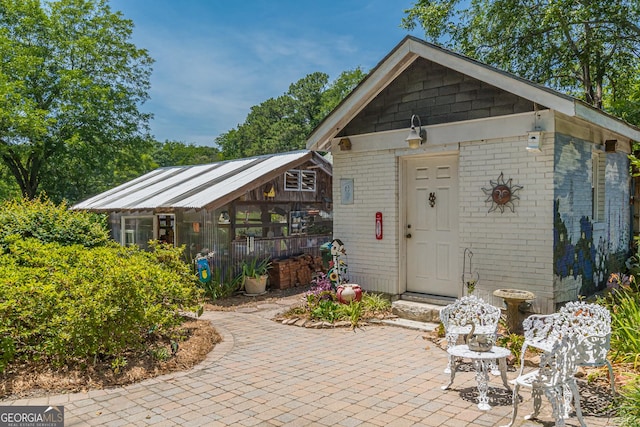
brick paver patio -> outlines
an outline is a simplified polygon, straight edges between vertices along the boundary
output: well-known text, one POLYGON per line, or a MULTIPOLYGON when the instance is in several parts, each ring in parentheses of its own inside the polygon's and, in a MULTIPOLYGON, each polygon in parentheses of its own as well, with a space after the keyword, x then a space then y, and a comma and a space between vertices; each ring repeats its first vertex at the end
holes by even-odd
MULTIPOLYGON (((492 377, 490 396, 493 409, 481 412, 475 404, 475 372, 459 372, 451 390, 444 391, 440 388, 449 378, 443 371, 446 364, 446 352, 424 339, 421 331, 391 326, 370 326, 354 331, 347 329, 307 329, 272 322, 274 304, 266 304, 263 310, 244 312, 205 312, 204 318, 211 320, 223 338, 203 363, 189 371, 168 375, 126 387, 13 401, 1 401, 0 405, 64 405, 66 426, 140 426, 147 425, 170 426, 370 426, 499 426, 509 422, 511 412, 510 393, 500 387, 500 377, 492 377)), ((516 426, 553 426, 548 401, 544 400, 541 420, 525 421, 521 418, 532 410, 529 390, 521 392, 524 402, 520 406, 516 426)), ((591 427, 615 426, 611 418, 590 413, 587 405, 584 421, 591 427)), ((567 426, 580 426, 573 416, 567 422, 567 426)), ((515 378, 515 372, 509 372, 509 379, 515 378)))

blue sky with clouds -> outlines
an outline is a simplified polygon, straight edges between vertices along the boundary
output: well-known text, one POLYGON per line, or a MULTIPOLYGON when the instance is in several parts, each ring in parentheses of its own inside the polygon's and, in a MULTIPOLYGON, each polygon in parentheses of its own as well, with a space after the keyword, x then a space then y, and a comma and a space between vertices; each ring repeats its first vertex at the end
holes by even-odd
MULTIPOLYGON (((143 107, 143 111, 155 114, 151 124, 153 134, 158 141, 174 140, 201 145, 212 145, 216 137, 243 123, 251 107, 284 94, 292 83, 315 71, 327 73, 332 81, 343 71, 359 67, 368 72, 374 66, 409 33, 399 27, 405 10, 412 7, 414 0, 247 0, 241 1, 219 0, 110 0, 112 9, 120 11, 135 24, 133 40, 138 47, 147 49, 155 62, 151 79, 150 100, 143 107)), ((410 34, 422 37, 422 32, 417 30, 410 34)))

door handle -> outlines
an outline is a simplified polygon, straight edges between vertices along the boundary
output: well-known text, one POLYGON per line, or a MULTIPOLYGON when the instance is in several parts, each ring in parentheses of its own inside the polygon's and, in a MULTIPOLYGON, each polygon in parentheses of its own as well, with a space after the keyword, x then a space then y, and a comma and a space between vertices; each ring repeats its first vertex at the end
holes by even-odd
POLYGON ((412 236, 410 233, 406 234, 405 238, 406 237, 407 238, 411 238, 412 236))

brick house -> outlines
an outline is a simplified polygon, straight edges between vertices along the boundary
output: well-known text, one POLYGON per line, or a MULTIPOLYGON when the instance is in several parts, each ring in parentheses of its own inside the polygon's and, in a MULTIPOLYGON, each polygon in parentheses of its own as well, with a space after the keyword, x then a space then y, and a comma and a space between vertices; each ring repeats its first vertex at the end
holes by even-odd
POLYGON ((370 291, 379 291, 402 297, 414 295, 450 299, 466 293, 465 280, 479 278, 476 293, 497 305, 503 302, 492 295, 496 289, 522 289, 535 293, 534 311, 551 312, 561 303, 601 290, 615 262, 626 257, 632 238, 632 216, 628 154, 633 141, 640 141, 640 130, 576 99, 410 36, 397 45, 353 92, 314 130, 307 142, 308 149, 332 152, 333 160, 334 238, 340 238, 346 247, 350 281, 370 291), (427 135, 411 149, 407 141, 411 126, 427 135))

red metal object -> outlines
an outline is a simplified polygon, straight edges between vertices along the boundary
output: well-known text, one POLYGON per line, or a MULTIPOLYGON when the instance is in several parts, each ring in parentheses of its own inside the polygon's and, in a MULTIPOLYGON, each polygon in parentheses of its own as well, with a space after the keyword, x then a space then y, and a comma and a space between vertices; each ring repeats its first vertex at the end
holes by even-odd
POLYGON ((377 240, 381 240, 383 237, 383 226, 382 213, 380 212, 376 212, 375 217, 375 236, 377 240))
POLYGON ((360 301, 362 298, 362 290, 360 286, 356 284, 344 284, 337 287, 336 295, 339 302, 343 304, 348 304, 352 301, 360 301))

